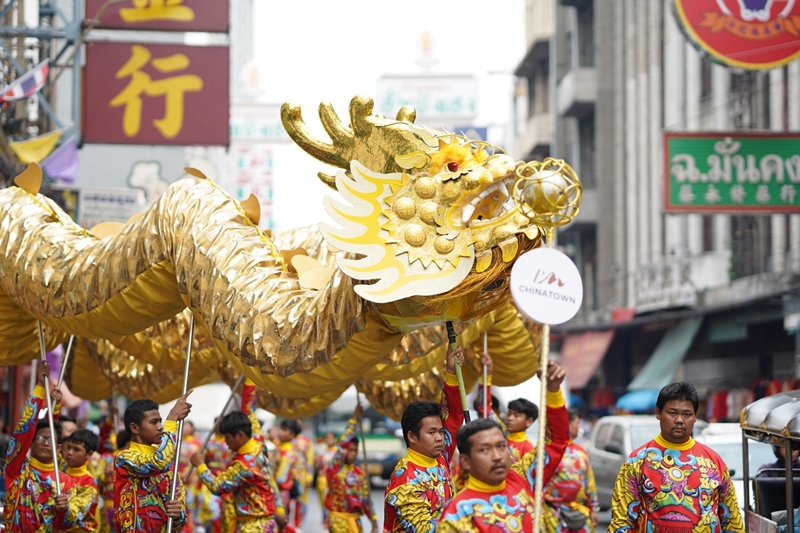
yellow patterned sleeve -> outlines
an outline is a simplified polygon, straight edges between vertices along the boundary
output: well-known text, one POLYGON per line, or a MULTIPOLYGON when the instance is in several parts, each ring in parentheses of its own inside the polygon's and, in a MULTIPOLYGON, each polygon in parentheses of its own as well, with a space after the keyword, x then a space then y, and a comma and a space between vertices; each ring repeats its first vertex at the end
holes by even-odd
POLYGON ((640 491, 639 486, 641 478, 641 470, 642 460, 632 461, 629 457, 621 468, 616 480, 612 497, 611 506, 612 515, 608 530, 609 533, 620 533, 632 530, 633 526, 629 513, 629 509, 632 503, 639 500, 640 491))
POLYGON ((243 487, 253 477, 253 473, 245 467, 240 461, 236 460, 227 468, 216 476, 212 475, 208 468, 202 468, 204 465, 198 468, 198 473, 202 481, 209 489, 213 494, 218 495, 225 493, 230 493, 243 487))
POLYGON ((726 533, 744 533, 745 529, 734 486, 731 480, 728 469, 723 464, 722 469, 722 481, 720 485, 720 507, 718 511, 722 531, 726 533))

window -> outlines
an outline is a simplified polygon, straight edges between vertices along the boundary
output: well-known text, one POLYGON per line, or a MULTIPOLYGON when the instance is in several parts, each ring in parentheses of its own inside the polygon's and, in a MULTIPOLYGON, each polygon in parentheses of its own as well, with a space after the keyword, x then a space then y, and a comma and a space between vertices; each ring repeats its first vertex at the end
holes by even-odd
POLYGON ((701 64, 701 98, 706 99, 711 97, 713 88, 712 81, 712 62, 710 56, 706 55, 702 57, 701 64))
POLYGON ((596 186, 595 144, 595 124, 594 113, 590 113, 589 115, 579 120, 578 124, 579 132, 580 166, 580 179, 582 184, 585 189, 594 189, 596 186))
POLYGON ((714 248, 714 234, 713 217, 709 215, 702 215, 702 252, 711 252, 714 248))
POLYGON ((594 18, 593 6, 593 2, 589 2, 577 11, 578 25, 578 55, 579 67, 584 67, 591 68, 595 66, 594 18))
POLYGON ((595 447, 600 450, 604 450, 605 447, 611 440, 612 433, 614 429, 615 425, 610 423, 605 424, 600 424, 598 428, 596 429, 597 433, 597 437, 595 441, 595 447))
POLYGON ((624 429, 619 425, 613 425, 613 432, 611 436, 610 442, 619 445, 620 449, 624 450, 624 429))

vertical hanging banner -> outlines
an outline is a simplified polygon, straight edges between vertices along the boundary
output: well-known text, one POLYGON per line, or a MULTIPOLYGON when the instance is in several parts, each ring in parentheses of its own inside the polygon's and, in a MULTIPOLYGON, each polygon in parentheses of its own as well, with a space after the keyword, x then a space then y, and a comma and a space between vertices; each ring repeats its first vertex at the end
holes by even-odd
POLYGON ((201 145, 229 145, 229 48, 216 46, 200 47, 175 45, 94 42, 87 45, 85 73, 83 135, 85 142, 98 143, 201 145))
POLYGON ((721 62, 734 67, 754 70, 769 69, 783 65, 800 56, 800 3, 796 0, 674 0, 674 9, 679 25, 694 44, 721 62))
MULTIPOLYGON (((137 30, 227 32, 229 27, 229 2, 225 0, 123 0, 122 2, 108 5, 99 18, 98 28, 137 30)), ((94 19, 109 0, 86 0, 86 7, 85 11, 87 19, 94 19)))

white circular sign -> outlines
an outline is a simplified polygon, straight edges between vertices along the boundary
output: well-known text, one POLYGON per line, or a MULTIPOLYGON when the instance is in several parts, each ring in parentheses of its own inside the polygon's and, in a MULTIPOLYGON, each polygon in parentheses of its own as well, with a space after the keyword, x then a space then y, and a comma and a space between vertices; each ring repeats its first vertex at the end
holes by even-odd
POLYGON ((517 259, 511 271, 510 284, 512 297, 519 310, 529 318, 538 322, 552 325, 564 323, 574 317, 580 309, 583 296, 583 288, 581 276, 575 264, 564 254, 556 249, 546 248, 537 248, 524 254, 517 259))

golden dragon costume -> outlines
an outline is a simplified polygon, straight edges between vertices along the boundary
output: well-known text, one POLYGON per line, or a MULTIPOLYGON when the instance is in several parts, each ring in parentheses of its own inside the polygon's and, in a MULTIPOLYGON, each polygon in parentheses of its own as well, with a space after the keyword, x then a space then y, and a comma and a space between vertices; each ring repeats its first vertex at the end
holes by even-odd
POLYGON ((358 96, 351 101, 349 126, 339 120, 330 104, 321 103, 319 113, 330 142, 313 137, 295 103, 283 104, 282 117, 286 132, 310 155, 342 169, 334 176, 320 173, 321 180, 338 192, 339 199, 327 198, 324 207, 335 223, 268 236, 258 228, 259 208, 253 198, 240 204, 197 171, 170 186, 149 210, 114 233, 99 237, 75 224, 55 203, 38 193, 42 174, 34 164, 17 178, 17 186, 0 191, 0 296, 0 364, 18 364, 38 357, 36 320, 45 323, 48 348, 74 335, 81 338, 66 377, 74 393, 92 400, 106 397, 110 379, 122 394, 165 401, 179 396, 184 357, 182 342, 191 312, 197 323, 191 386, 222 378, 231 383, 242 371, 261 388, 260 405, 283 416, 305 416, 325 408, 354 382, 380 410, 397 418, 407 402, 439 394, 447 345, 443 322, 458 321, 460 346, 468 347, 467 384, 477 381, 477 350, 485 331, 495 360, 494 383, 501 386, 520 383, 535 373, 541 329, 522 320, 510 300, 507 278, 518 255, 541 244, 540 230, 515 205, 511 193, 519 163, 493 147, 452 133, 435 133, 414 124, 414 108, 403 107, 394 120, 372 114, 373 100, 358 96))

